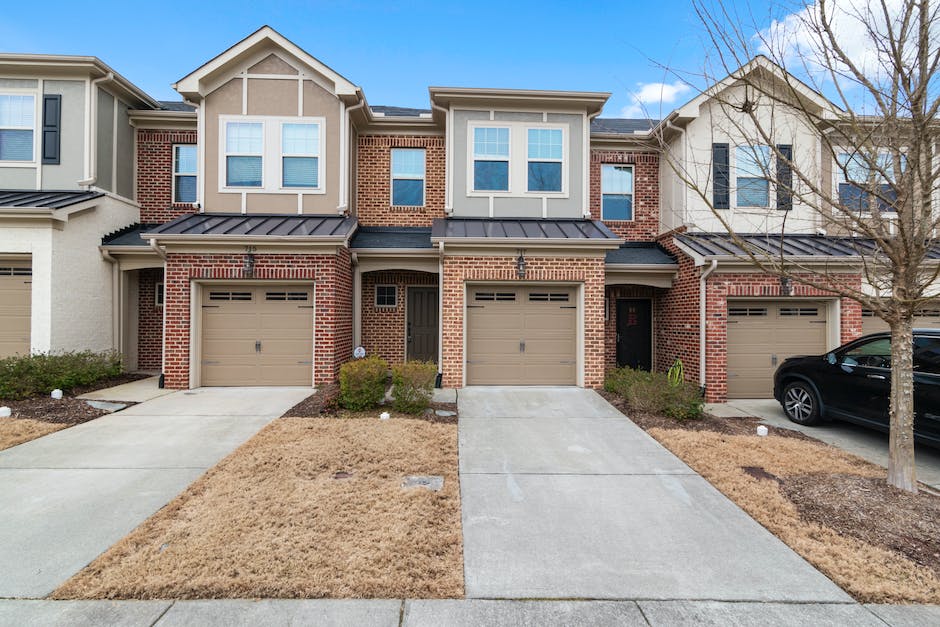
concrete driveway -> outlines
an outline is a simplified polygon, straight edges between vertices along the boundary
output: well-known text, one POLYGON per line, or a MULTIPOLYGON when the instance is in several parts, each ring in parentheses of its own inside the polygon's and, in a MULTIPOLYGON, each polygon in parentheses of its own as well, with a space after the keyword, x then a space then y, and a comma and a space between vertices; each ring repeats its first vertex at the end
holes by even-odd
MULTIPOLYGON (((825 423, 815 426, 804 426, 796 424, 787 419, 779 403, 773 399, 740 399, 721 404, 708 405, 705 409, 714 414, 727 417, 759 417, 764 423, 774 427, 790 429, 804 433, 809 436, 858 456, 880 466, 887 468, 888 462, 888 435, 879 431, 840 421, 825 423)), ((918 480, 936 489, 940 489, 940 449, 917 445, 915 455, 918 480)))
POLYGON ((460 414, 460 461, 466 591, 470 598, 656 599, 849 603, 852 599, 593 391, 574 388, 532 388, 480 387, 461 390, 458 399, 460 414))
POLYGON ((177 495, 203 473, 279 415, 313 392, 310 388, 205 388, 170 394, 0 452, 0 594, 0 598, 41 598, 48 594, 177 495))

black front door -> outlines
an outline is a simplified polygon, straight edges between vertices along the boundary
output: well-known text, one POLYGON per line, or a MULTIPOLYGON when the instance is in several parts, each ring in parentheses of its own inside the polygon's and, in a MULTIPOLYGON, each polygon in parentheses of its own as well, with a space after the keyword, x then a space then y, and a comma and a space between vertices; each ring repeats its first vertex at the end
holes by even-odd
POLYGON ((619 367, 626 366, 636 369, 651 370, 652 364, 652 312, 651 299, 618 299, 617 304, 616 316, 617 332, 617 363, 619 367))
POLYGON ((407 337, 407 360, 420 360, 437 362, 438 354, 438 338, 439 334, 438 321, 439 304, 437 287, 408 287, 408 292, 406 329, 407 337))

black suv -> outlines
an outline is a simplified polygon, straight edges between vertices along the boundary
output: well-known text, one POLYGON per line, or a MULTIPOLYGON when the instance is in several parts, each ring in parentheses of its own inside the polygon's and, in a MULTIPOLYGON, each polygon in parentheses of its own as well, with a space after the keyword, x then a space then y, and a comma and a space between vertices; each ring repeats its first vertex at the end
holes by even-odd
MULTIPOLYGON (((891 372, 890 333, 883 332, 865 336, 820 356, 791 357, 780 365, 774 376, 774 395, 791 421, 804 425, 814 425, 825 419, 845 420, 887 432, 889 428, 889 403, 891 372)), ((914 378, 915 440, 940 448, 940 329, 914 329, 914 378)))

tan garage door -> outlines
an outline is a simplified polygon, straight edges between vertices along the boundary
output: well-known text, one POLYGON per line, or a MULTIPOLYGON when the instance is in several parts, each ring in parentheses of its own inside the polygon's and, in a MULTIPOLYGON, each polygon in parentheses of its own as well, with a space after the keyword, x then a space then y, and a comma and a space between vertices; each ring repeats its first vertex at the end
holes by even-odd
POLYGON ((313 295, 311 287, 291 285, 210 285, 202 288, 201 386, 306 385, 312 385, 313 317, 313 295))
POLYGON ((0 358, 21 354, 28 354, 30 350, 31 280, 32 271, 29 262, 15 262, 0 260, 0 358))
POLYGON ((795 355, 825 353, 827 345, 827 303, 815 301, 733 301, 728 301, 727 352, 727 382, 729 398, 771 398, 773 390, 773 375, 778 365, 786 358, 795 355))
MULTIPOLYGON (((890 331, 890 327, 882 319, 875 316, 872 310, 862 309, 862 334, 866 334, 885 331, 890 331)), ((921 312, 914 320, 914 328, 940 328, 940 303, 937 308, 927 309, 921 312)))
POLYGON ((469 286, 467 292, 467 385, 575 385, 577 381, 577 288, 546 285, 529 287, 483 286, 469 286))

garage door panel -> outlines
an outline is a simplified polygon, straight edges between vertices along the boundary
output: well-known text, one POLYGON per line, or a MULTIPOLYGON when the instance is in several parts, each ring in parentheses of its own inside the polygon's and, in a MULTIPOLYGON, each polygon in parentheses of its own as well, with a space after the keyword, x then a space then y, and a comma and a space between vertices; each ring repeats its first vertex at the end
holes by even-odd
POLYGON ((505 363, 467 364, 467 378, 468 382, 472 381, 476 385, 506 385, 521 384, 524 380, 521 367, 517 360, 515 363, 505 363))
POLYGON ((29 262, 20 262, 0 261, 0 358, 21 354, 28 354, 30 350, 31 312, 31 271, 29 262))

